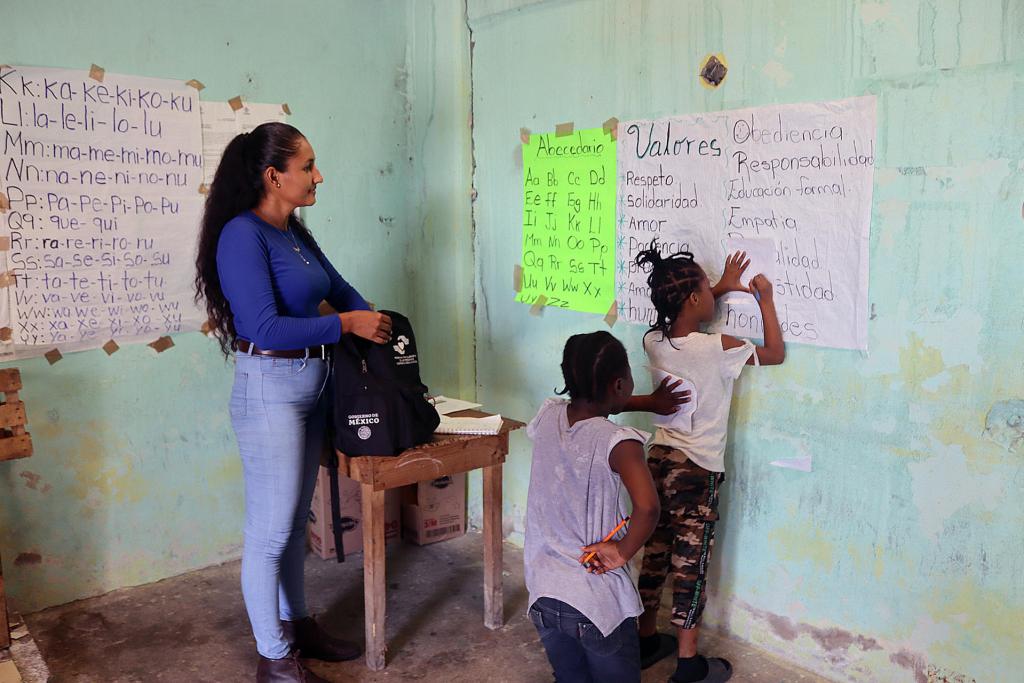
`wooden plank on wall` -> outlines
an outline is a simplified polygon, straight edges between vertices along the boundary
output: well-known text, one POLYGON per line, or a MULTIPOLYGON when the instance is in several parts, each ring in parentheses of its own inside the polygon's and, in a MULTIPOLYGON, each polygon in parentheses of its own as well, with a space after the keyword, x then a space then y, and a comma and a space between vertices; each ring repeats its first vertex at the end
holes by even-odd
POLYGON ((4 649, 10 647, 10 632, 3 575, 2 559, 0 559, 0 649, 4 649))
POLYGON ((17 368, 8 368, 4 369, 0 369, 0 392, 8 392, 19 391, 22 387, 20 372, 17 368))
POLYGON ((0 438, 0 461, 12 460, 32 456, 33 450, 30 435, 26 433, 5 438, 0 438))

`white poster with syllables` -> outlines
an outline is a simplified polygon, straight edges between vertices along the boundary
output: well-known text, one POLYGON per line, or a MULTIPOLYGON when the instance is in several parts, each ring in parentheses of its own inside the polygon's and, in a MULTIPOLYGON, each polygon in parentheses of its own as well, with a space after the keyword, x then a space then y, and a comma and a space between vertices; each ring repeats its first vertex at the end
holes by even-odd
POLYGON ((111 338, 120 342, 151 341, 163 335, 199 329, 207 315, 193 302, 194 257, 202 207, 203 149, 198 91, 181 81, 105 73, 98 81, 85 70, 6 66, 0 68, 0 189, 7 207, 0 217, 0 235, 9 236, 3 310, 7 353, 18 357, 39 356, 54 348, 69 351, 100 347, 111 338))
MULTIPOLYGON (((663 254, 690 251, 714 283, 722 273, 728 248, 743 248, 748 239, 751 251, 764 255, 764 239, 773 241, 775 262, 766 268, 785 341, 818 346, 861 350, 867 349, 868 289, 868 248, 875 150, 876 98, 869 96, 830 102, 779 105, 666 118, 620 122, 617 129, 618 189, 616 289, 620 319, 648 325, 655 317, 646 280, 648 275, 635 264, 636 254, 656 239, 663 254)), ((740 336, 760 338, 764 332, 758 305, 750 294, 734 294, 720 300, 712 329, 740 336)))

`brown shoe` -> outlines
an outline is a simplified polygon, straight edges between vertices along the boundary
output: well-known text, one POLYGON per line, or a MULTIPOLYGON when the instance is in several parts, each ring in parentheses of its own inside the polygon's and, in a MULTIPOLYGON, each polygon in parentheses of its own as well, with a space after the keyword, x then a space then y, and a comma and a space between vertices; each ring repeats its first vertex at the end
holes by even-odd
POLYGON ((361 656, 363 651, 361 646, 357 643, 336 638, 322 630, 313 618, 308 616, 296 621, 282 621, 284 636, 299 652, 300 656, 330 662, 336 662, 352 660, 361 656))
POLYGON ((309 670, 299 659, 297 653, 294 649, 289 655, 281 659, 270 659, 260 655, 256 677, 256 683, 331 683, 309 670))

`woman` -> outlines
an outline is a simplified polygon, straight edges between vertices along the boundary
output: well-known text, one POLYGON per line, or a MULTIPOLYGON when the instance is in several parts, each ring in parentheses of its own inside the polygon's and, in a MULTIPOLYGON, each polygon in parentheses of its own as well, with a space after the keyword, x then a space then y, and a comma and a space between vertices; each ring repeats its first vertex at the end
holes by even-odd
POLYGON ((260 657, 256 676, 257 682, 322 681, 299 661, 298 655, 330 661, 352 660, 361 654, 360 645, 335 639, 320 630, 307 612, 303 587, 305 527, 325 436, 328 350, 344 334, 353 334, 383 344, 390 339, 391 319, 372 311, 362 296, 337 273, 304 225, 294 215, 295 208, 315 204, 316 186, 323 181, 308 140, 295 128, 284 123, 267 123, 234 138, 225 150, 207 197, 197 256, 196 300, 205 299, 211 325, 225 354, 235 350, 235 375, 229 408, 243 463, 246 514, 241 578, 244 599, 260 657), (341 313, 320 317, 318 305, 324 299, 341 313))

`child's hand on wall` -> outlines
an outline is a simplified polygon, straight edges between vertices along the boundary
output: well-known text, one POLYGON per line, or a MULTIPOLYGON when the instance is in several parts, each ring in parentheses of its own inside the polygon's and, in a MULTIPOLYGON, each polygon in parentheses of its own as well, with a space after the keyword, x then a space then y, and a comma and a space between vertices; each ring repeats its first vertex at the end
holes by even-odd
POLYGON ((741 277, 748 267, 751 261, 746 257, 746 252, 738 251, 727 257, 724 271, 722 277, 713 289, 716 296, 732 291, 748 292, 748 288, 741 284, 741 277))

